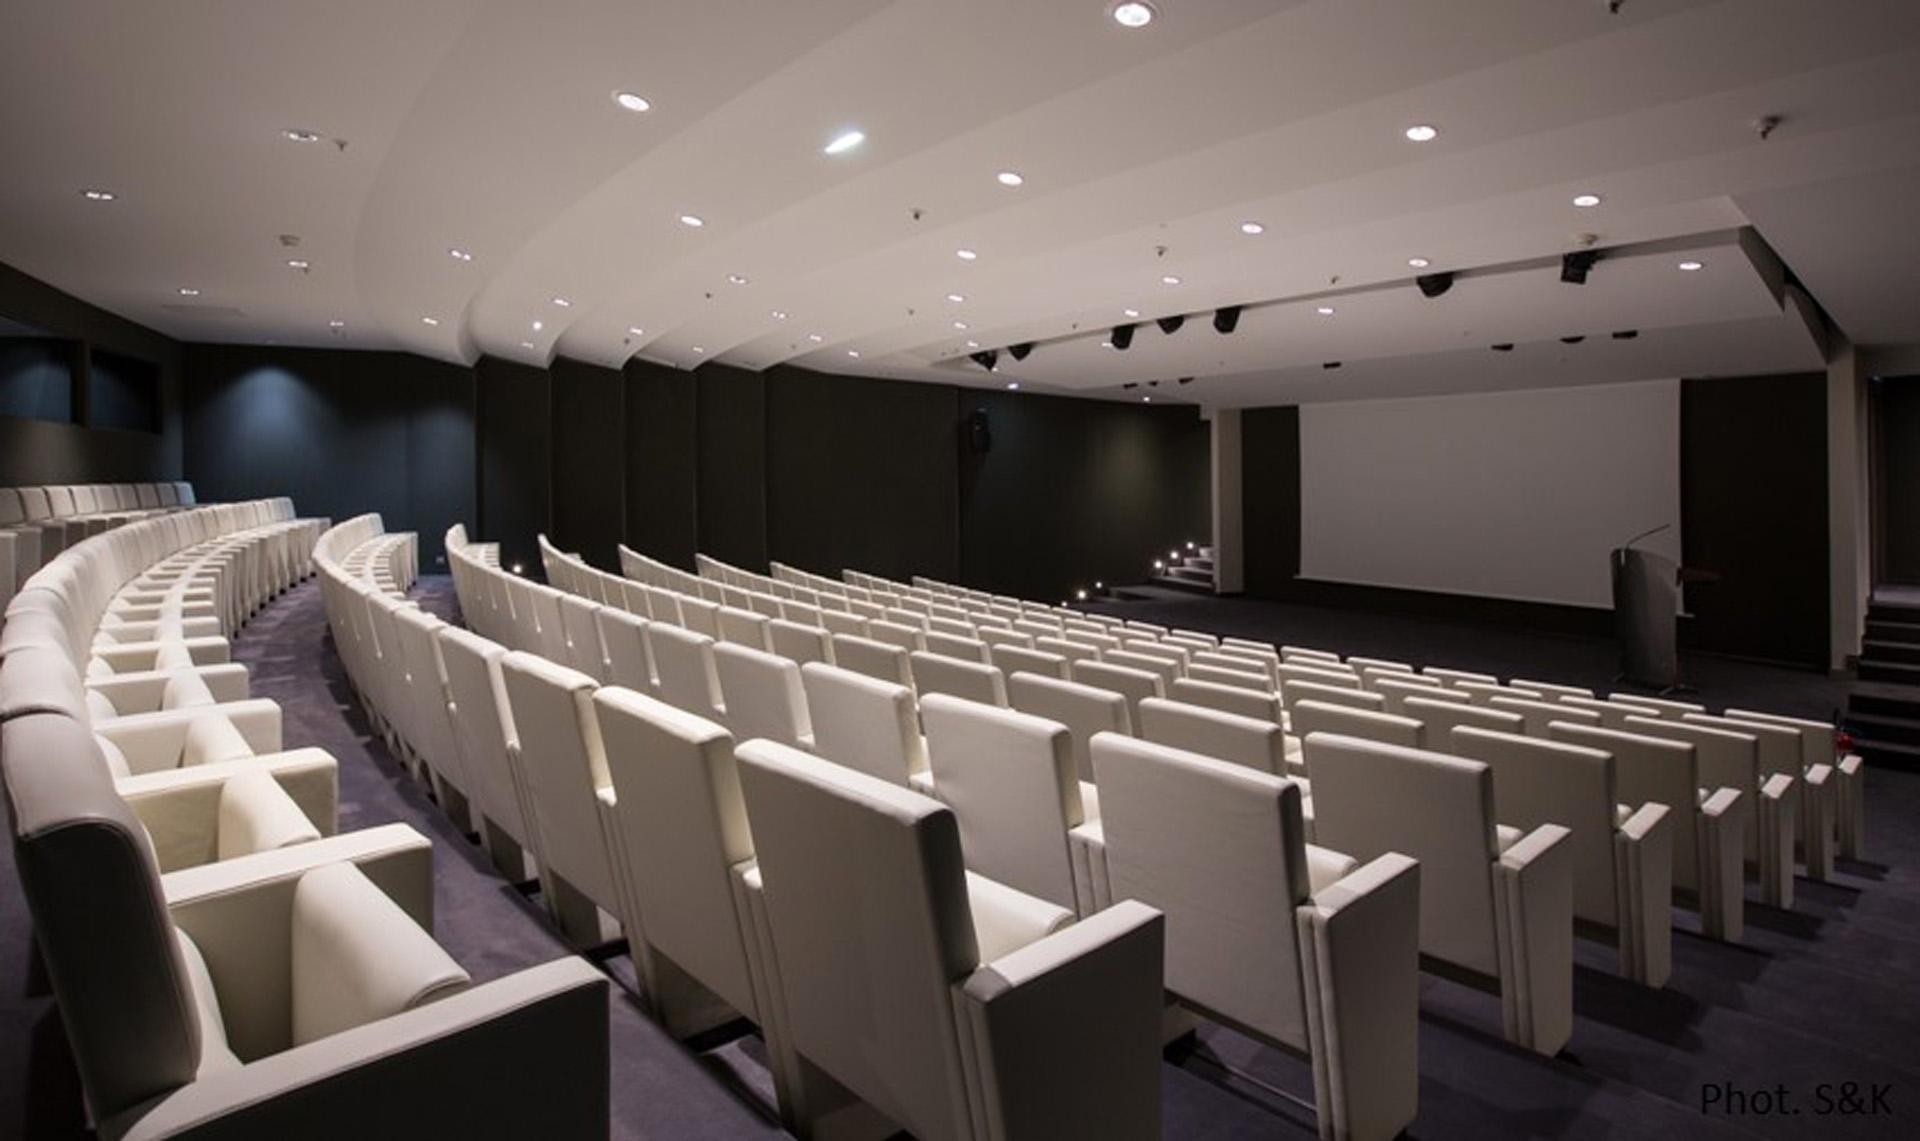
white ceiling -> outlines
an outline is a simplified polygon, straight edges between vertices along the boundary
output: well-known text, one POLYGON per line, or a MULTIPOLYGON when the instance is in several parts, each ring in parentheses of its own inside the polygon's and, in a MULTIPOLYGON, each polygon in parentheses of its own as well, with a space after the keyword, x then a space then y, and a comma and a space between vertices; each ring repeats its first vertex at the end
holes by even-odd
POLYGON ((1821 366, 1812 338, 1734 231, 1754 227, 1854 343, 1903 352, 1920 345, 1920 5, 1910 0, 1625 0, 1618 15, 1596 0, 1158 0, 1159 20, 1136 32, 1115 25, 1103 0, 811 0, 807 3, 451 0, 174 0, 9 5, 0 39, 0 261, 180 339, 400 349, 444 359, 721 361, 754 369, 787 362, 831 371, 1225 406, 1821 366), (1198 313, 1173 337, 1145 324, 1125 354, 1099 346, 1127 306, 1151 318, 1198 313), (1586 233, 1607 253, 1584 287, 1559 283, 1557 260, 1586 233), (968 337, 989 348, 1038 341, 1032 356, 991 376, 964 360, 968 337), (1445 298, 1420 298, 1408 257, 1462 274, 1445 298), (1215 306, 1248 305, 1232 337, 1208 327, 1215 306), (854 125, 868 142, 839 157, 820 148, 854 125), (613 104, 618 89, 643 93, 654 109, 637 115, 613 104), (1442 128, 1433 143, 1403 137, 1415 122, 1442 128), (284 128, 317 130, 325 142, 290 143, 284 128), (1581 190, 1604 196, 1594 210, 1570 204, 1581 190), (1770 114, 1780 126, 1763 141, 1752 124, 1770 114))

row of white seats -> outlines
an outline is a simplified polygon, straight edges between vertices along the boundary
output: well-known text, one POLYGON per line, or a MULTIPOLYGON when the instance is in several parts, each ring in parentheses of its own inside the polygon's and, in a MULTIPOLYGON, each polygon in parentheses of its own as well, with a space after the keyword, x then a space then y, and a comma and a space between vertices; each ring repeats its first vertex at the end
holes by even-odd
MULTIPOLYGON (((899 754, 921 737, 911 691, 818 662, 801 667, 750 645, 716 642, 672 622, 637 617, 622 605, 605 605, 494 574, 522 618, 553 608, 557 629, 566 631, 566 616, 578 612, 580 636, 552 646, 542 642, 540 621, 506 625, 519 644, 559 657, 569 667, 558 667, 518 650, 501 658, 509 724, 518 737, 520 766, 572 756, 572 768, 596 775, 603 765, 611 775, 606 785, 590 777, 571 799, 578 806, 596 802, 604 813, 615 813, 643 792, 651 802, 658 796, 628 783, 626 768, 642 759, 621 759, 620 741, 630 739, 611 712, 648 711, 658 718, 670 702, 686 724, 706 725, 705 740, 765 738, 741 747, 741 783, 747 786, 747 813, 753 816, 752 840, 765 842, 749 776, 752 764, 806 766, 817 784, 852 784, 860 801, 914 799, 912 788, 941 790, 967 783, 957 767, 949 777, 908 771, 899 754), (804 761, 796 742, 837 765, 804 761), (796 710, 813 728, 795 732, 796 710), (597 680, 612 680, 617 685, 597 689, 597 680), (571 702, 550 693, 575 693, 571 702)), ((1356 878, 1353 864, 1324 853, 1312 863, 1326 878, 1309 884, 1300 818, 1280 810, 1287 803, 1298 803, 1298 789, 1277 777, 1243 794, 1267 801, 1273 831, 1263 842, 1250 836, 1243 853, 1260 853, 1267 882, 1282 889, 1275 896, 1255 891, 1263 923, 1272 915, 1271 939, 1247 949, 1262 959, 1252 979, 1231 971, 1231 980, 1189 961, 1176 971, 1170 959, 1165 978, 1190 1005, 1217 1010, 1290 1048, 1314 1053, 1326 1135, 1391 1135, 1411 1120, 1416 1085, 1412 1046, 1417 1014, 1415 927, 1417 880, 1409 861, 1385 861, 1356 878), (1345 1034, 1346 1055, 1340 1057, 1322 1036, 1317 1051, 1308 1046, 1312 1036, 1345 1034), (1319 963, 1301 942, 1329 938, 1319 949, 1319 963), (1379 957, 1397 933, 1401 956, 1379 957), (1362 946, 1373 948, 1373 965, 1355 958, 1362 946), (1363 992, 1381 1003, 1367 1008, 1356 999, 1363 992), (1325 1004, 1309 1015, 1301 1002, 1325 1004)), ((1092 890, 1068 887, 1069 876, 1026 876, 1017 859, 995 859, 996 844, 969 834, 982 816, 950 804, 974 886, 1008 875, 1027 894, 1088 922, 1111 922, 1112 910, 1092 905, 1092 890)), ((657 805, 682 836, 706 817, 668 802, 657 805)), ((455 559, 455 581, 469 597, 485 597, 484 577, 455 559)), ((650 944, 659 923, 642 902, 627 934, 650 944)), ((871 859, 854 846, 841 866, 864 880, 877 875, 871 859)), ((595 853, 575 853, 568 859, 583 877, 597 873, 595 853)), ((839 1079, 856 1070, 850 1045, 838 1045, 839 1079)), ((588 817, 582 808, 563 830, 569 837, 587 834, 588 817)), ((1174 755, 1174 765, 1200 766, 1204 783, 1218 763, 1174 755)), ((688 782, 693 789, 731 788, 709 776, 688 782)), ((648 868, 635 864, 627 891, 638 891, 648 868)), ((1082 801, 1073 796, 1061 810, 1077 824, 1082 801)), ((862 998, 857 1007, 883 1012, 900 1006, 862 998)), ((787 946, 776 931, 781 973, 789 970, 787 946)), ((956 701, 957 713, 1001 714, 956 701)), ((612 898, 621 891, 612 874, 600 878, 612 898)), ((541 774, 526 771, 524 778, 539 794, 541 774)), ((903 1055, 898 1064, 924 1065, 924 1058, 903 1055)), ((621 836, 612 822, 603 822, 604 836, 621 836)), ((929 723, 928 741, 948 741, 929 723)), ((765 871, 771 883, 781 884, 776 866, 765 871)), ((1059 751, 1068 772, 1073 764, 1070 751, 1059 751)), ((934 757, 950 757, 952 751, 935 746, 934 757)), ((800 1051, 812 1062, 821 1061, 803 1046, 800 1051)), ((1066 831, 1055 842, 1066 853, 1066 831)), ((837 1023, 849 1020, 848 1012, 836 1012, 837 1023)), ((1241 778, 1229 769, 1229 788, 1241 778)), ((1054 726, 1061 744, 1067 731, 1054 726)), ((629 829, 623 843, 637 843, 629 829)), ((763 851, 759 867, 773 860, 763 851)), ((807 836, 823 834, 816 823, 807 836)), ((681 970, 698 970, 682 959, 681 970)), ((809 928, 823 926, 814 915, 809 928)))
POLYGON ((0 486, 0 607, 4 607, 19 585, 66 547, 119 523, 160 511, 192 506, 196 503, 191 483, 160 483, 75 485, 17 488, 0 486))
MULTIPOLYGON (((431 939, 432 873, 427 839, 401 824, 336 835, 337 776, 333 759, 320 749, 282 751, 279 707, 247 696, 246 670, 230 662, 227 638, 263 603, 309 572, 322 523, 293 519, 291 503, 282 499, 196 510, 135 522, 77 544, 37 574, 10 606, 0 645, 0 754, 21 876, 95 1124, 104 1137, 171 1136, 208 1130, 267 1134, 337 1132, 363 1125, 366 1103, 439 1072, 450 1048, 484 1057, 500 1051, 538 992, 522 983, 483 999, 431 939), (157 707, 129 713, 144 688, 157 707)), ((421 1127, 444 1121, 445 1099, 424 1095, 382 1111, 421 1127)), ((473 1129, 513 1119, 512 1108, 453 1109, 473 1129)), ((575 999, 582 1022, 606 1015, 575 999)), ((591 1086, 591 1071, 560 1080, 591 1086)), ((600 983, 575 976, 574 989, 600 983)))

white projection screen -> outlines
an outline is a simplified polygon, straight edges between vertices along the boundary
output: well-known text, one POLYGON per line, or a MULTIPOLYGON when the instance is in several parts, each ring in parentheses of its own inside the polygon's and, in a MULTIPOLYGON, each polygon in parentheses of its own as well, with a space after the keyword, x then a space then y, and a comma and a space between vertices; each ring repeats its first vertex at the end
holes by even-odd
POLYGON ((1425 398, 1309 404, 1301 406, 1301 577, 1311 579, 1604 608, 1611 608, 1609 552, 1635 536, 1665 524, 1669 528, 1636 544, 1679 560, 1679 382, 1662 381, 1425 398))

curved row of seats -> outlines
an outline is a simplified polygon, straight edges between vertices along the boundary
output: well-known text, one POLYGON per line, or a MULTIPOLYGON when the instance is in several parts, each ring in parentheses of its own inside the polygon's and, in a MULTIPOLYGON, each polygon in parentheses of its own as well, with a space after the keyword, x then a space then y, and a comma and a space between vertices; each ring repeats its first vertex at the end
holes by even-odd
MULTIPOLYGON (((249 697, 247 669, 232 662, 228 639, 271 598, 311 573, 324 521, 296 519, 287 499, 186 510, 127 523, 69 547, 34 575, 8 607, 0 638, 0 775, 10 810, 17 867, 92 1118, 102 1137, 162 1137, 207 1132, 259 1135, 338 1133, 362 1127, 368 1102, 416 1128, 459 1121, 474 1129, 516 1119, 531 1131, 545 1118, 463 1090, 456 1105, 421 1090, 394 1106, 392 1089, 429 1084, 453 1058, 496 1069, 499 1083, 526 1071, 492 1061, 510 1040, 555 1017, 546 993, 571 988, 578 1025, 604 1024, 603 985, 593 973, 477 986, 431 941, 432 851, 426 838, 398 823, 338 835, 336 762, 321 749, 283 749, 281 712, 273 702, 249 697)), ((605 1125, 604 1080, 597 1112, 573 1118, 605 1125)), ((592 1086, 591 1069, 561 1081, 592 1086)))
POLYGON ((137 517, 196 505, 190 482, 70 485, 0 489, 0 607, 4 607, 22 582, 62 550, 84 538, 137 517))

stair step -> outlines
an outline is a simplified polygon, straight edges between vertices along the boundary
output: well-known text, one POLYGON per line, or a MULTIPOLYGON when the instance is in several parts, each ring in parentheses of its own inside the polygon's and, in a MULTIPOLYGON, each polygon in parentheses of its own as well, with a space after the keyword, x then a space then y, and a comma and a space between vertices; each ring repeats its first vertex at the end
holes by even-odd
POLYGON ((1178 566, 1170 569, 1169 576, 1187 581, 1202 582, 1210 586, 1214 583, 1214 577, 1211 569, 1202 569, 1189 566, 1178 566))
POLYGON ((1887 662, 1906 664, 1920 664, 1920 642, 1885 641, 1873 638, 1863 641, 1860 661, 1887 662))
POLYGON ((1849 715, 1857 714, 1882 715, 1899 718, 1920 719, 1920 688, 1872 681, 1859 681, 1852 686, 1848 698, 1849 715))
POLYGON ((1920 606, 1913 603, 1894 602, 1881 599, 1870 602, 1867 611, 1867 617, 1871 620, 1879 620, 1912 623, 1920 623, 1920 606))
POLYGON ((1920 716, 1905 717, 1882 713, 1851 712, 1847 717, 1846 724, 1859 740, 1886 743, 1908 744, 1920 746, 1920 716))
POLYGON ((1880 619, 1870 617, 1865 624, 1864 634, 1866 638, 1876 641, 1909 644, 1920 644, 1920 623, 1913 623, 1880 619))
POLYGON ((1897 683, 1920 687, 1920 664, 1911 664, 1863 659, 1858 664, 1856 676, 1863 680, 1897 683))
POLYGON ((1153 585, 1177 590, 1187 593, 1212 595, 1214 591, 1211 579, 1203 581, 1162 575, 1151 579, 1153 585))
POLYGON ((1887 767, 1911 771, 1920 769, 1920 745, 1909 745, 1861 740, 1858 744, 1859 753, 1870 765, 1887 767))

